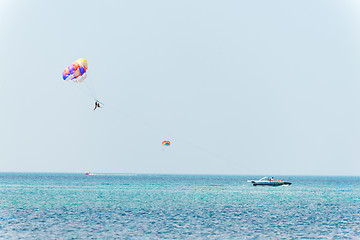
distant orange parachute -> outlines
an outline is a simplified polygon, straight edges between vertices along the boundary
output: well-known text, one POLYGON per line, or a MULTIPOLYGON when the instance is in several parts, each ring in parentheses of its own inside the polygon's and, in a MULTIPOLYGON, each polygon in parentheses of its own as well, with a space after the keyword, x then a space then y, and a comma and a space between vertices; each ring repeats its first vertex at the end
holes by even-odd
POLYGON ((170 146, 171 142, 170 144, 170 141, 163 141, 162 144, 164 146, 170 146))

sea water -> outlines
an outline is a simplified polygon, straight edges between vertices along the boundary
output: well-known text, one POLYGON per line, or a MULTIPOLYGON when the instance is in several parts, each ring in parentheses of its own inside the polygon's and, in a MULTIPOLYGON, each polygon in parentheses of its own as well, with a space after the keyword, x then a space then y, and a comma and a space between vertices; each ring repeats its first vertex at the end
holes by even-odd
POLYGON ((110 174, 100 175, 70 174, 52 174, 0 173, 0 239, 7 239, 217 239, 360 239, 360 177, 321 177, 277 176, 294 183, 287 187, 269 187, 253 186, 245 180, 259 178, 263 176, 201 176, 179 175, 122 175, 110 174))

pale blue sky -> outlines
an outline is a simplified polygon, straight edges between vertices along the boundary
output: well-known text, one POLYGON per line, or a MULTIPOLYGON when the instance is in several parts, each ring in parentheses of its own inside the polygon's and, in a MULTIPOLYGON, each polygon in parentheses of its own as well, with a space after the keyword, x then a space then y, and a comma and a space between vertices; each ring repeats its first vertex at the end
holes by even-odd
POLYGON ((0 130, 0 172, 85 172, 209 174, 332 175, 360 175, 360 87, 359 83, 360 49, 360 5, 355 0, 293 1, 100 1, 0 0, 0 95, 1 107, 0 130), (63 68, 79 58, 87 58, 89 66, 88 79, 100 100, 106 104, 103 109, 93 111, 93 100, 79 90, 75 85, 62 80, 63 68), (161 146, 161 140, 172 140, 172 147, 165 149, 161 146))

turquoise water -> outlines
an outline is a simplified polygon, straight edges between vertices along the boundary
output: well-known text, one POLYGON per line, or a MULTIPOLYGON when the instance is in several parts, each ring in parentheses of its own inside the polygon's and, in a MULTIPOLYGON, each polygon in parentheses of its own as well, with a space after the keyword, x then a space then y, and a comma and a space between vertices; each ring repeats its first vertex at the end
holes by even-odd
POLYGON ((255 187, 245 181, 249 179, 255 179, 263 176, 211 176, 169 175, 101 175, 87 176, 83 174, 40 174, 0 173, 0 235, 2 239, 111 239, 115 238, 124 239, 299 239, 360 239, 360 177, 311 177, 277 176, 293 183, 290 187, 255 187))

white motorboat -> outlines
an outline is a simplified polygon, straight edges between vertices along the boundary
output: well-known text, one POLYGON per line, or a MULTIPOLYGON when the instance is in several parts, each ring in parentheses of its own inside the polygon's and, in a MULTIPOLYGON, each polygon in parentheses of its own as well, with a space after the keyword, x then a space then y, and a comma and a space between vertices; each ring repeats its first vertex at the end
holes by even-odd
POLYGON ((246 182, 250 182, 254 185, 252 186, 280 186, 287 185, 288 187, 292 183, 281 180, 274 180, 273 177, 267 178, 269 177, 264 177, 259 180, 249 180, 246 182))

